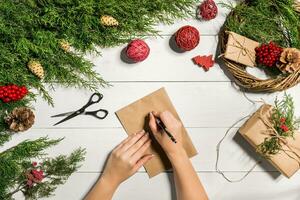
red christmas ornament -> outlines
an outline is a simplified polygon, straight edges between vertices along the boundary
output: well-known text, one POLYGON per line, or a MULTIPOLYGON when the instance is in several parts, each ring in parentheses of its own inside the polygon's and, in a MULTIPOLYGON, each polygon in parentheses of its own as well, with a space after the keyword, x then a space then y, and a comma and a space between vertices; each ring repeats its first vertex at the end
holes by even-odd
POLYGON ((209 71, 210 68, 213 67, 214 64, 213 55, 205 56, 207 55, 201 56, 200 55, 193 58, 194 63, 201 66, 205 71, 209 71))
POLYGON ((263 44, 255 49, 256 53, 256 59, 257 63, 259 63, 265 66, 270 67, 275 66, 275 64, 279 61, 281 53, 282 53, 283 49, 272 42, 269 42, 269 44, 263 44))
POLYGON ((0 99, 5 103, 7 103, 13 101, 17 101, 23 98, 28 92, 27 88, 24 86, 19 86, 12 84, 4 86, 0 86, 0 99))
POLYGON ((148 56, 150 52, 150 49, 148 45, 143 40, 139 39, 134 39, 136 40, 131 41, 128 45, 126 49, 126 53, 128 58, 135 62, 140 62, 146 59, 148 56))
POLYGON ((178 47, 183 50, 188 51, 189 51, 193 49, 199 44, 200 38, 200 34, 198 30, 194 27, 188 25, 180 28, 176 33, 175 40, 178 47))
POLYGON ((215 2, 213 1, 215 0, 206 0, 202 2, 199 7, 199 13, 202 19, 206 20, 210 20, 215 18, 217 16, 218 12, 218 8, 215 2))

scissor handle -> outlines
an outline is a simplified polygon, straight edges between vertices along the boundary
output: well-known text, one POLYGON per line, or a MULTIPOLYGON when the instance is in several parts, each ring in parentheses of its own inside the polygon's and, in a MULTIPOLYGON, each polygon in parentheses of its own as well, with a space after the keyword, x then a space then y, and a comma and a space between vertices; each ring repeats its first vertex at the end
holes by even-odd
POLYGON ((93 93, 90 98, 88 102, 83 108, 84 109, 93 104, 98 103, 101 99, 102 101, 103 95, 100 93, 93 93))
POLYGON ((88 111, 84 113, 87 115, 91 115, 99 119, 102 119, 106 118, 109 112, 108 111, 103 109, 98 109, 100 110, 92 111, 88 111), (100 113, 105 113, 101 115, 100 113))

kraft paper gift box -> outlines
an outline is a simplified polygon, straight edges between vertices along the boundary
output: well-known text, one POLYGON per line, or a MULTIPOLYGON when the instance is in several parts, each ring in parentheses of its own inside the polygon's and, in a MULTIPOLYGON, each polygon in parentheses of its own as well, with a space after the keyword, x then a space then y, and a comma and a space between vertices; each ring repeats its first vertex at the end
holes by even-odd
MULTIPOLYGON (((297 172, 299 168, 300 158, 299 160, 300 152, 300 133, 296 131, 294 138, 290 137, 286 139, 286 143, 281 145, 283 149, 278 152, 278 153, 267 158, 270 163, 278 170, 284 175, 289 178, 297 172)), ((253 114, 243 126, 239 129, 239 133, 255 148, 259 145, 264 142, 265 138, 269 137, 271 136, 266 133, 269 128, 264 121, 267 120, 270 122, 273 108, 272 105, 264 104, 260 109, 253 114)))
MULTIPOLYGON (((158 90, 117 111, 116 114, 118 117, 128 135, 136 133, 142 130, 150 131, 148 125, 149 119, 147 119, 151 111, 163 112, 167 110, 171 112, 177 119, 181 121, 164 88, 158 90)), ((171 168, 171 164, 166 155, 160 146, 157 142, 152 140, 151 146, 148 152, 155 155, 151 160, 147 162, 144 166, 150 178, 166 170, 171 168)), ((182 132, 183 133, 182 137, 183 141, 183 146, 186 152, 189 157, 196 156, 197 152, 184 126, 182 132)))
POLYGON ((226 45, 226 49, 224 55, 225 58, 236 62, 247 66, 254 67, 256 66, 256 58, 255 53, 256 55, 255 48, 257 47, 261 44, 260 43, 233 32, 227 32, 228 36, 228 40, 226 45))

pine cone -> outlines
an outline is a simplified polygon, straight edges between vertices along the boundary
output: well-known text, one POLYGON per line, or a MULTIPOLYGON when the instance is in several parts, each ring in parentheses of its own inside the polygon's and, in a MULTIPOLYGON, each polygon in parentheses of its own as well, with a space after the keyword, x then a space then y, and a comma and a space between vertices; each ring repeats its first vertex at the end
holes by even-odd
POLYGON ((119 23, 114 17, 107 15, 103 15, 102 17, 101 15, 100 21, 102 25, 110 27, 114 26, 118 26, 119 24, 119 23))
POLYGON ((41 64, 38 60, 32 59, 28 62, 28 67, 32 73, 41 79, 45 78, 44 77, 44 70, 41 64))
POLYGON ((284 73, 292 73, 300 69, 300 52, 298 49, 294 48, 285 48, 281 54, 280 59, 280 63, 278 66, 279 69, 284 73))
POLYGON ((69 52, 71 47, 70 43, 69 42, 65 40, 61 40, 59 44, 60 44, 61 50, 62 48, 65 52, 69 52))
POLYGON ((32 127, 32 126, 34 123, 35 116, 34 114, 29 108, 25 107, 18 107, 20 108, 15 108, 5 119, 6 123, 9 125, 9 129, 16 132, 25 131, 32 127))

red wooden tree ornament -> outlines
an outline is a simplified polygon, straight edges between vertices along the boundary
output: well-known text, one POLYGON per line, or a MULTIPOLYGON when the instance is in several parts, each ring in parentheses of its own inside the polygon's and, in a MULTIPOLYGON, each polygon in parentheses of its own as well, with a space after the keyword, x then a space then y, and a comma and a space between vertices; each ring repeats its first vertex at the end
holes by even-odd
POLYGON ((205 56, 207 55, 201 56, 199 55, 197 56, 192 59, 194 62, 196 64, 200 66, 206 71, 208 71, 210 67, 211 68, 214 64, 213 55, 205 56))

